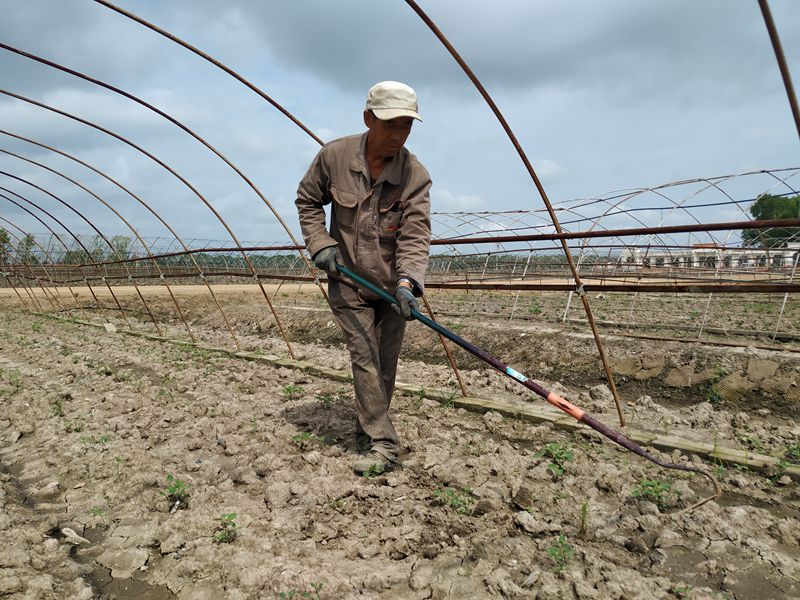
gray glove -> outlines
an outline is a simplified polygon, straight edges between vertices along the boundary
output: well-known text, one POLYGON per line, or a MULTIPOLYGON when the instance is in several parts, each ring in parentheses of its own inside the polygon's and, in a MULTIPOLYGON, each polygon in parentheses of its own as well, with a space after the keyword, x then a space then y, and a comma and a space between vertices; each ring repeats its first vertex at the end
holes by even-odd
POLYGON ((412 290, 407 287, 402 285, 397 285, 395 292, 395 297, 398 301, 399 305, 393 305, 393 308, 399 312, 406 320, 412 320, 411 310, 418 310, 419 307, 417 299, 413 295, 412 290))
POLYGON ((341 255, 337 246, 329 246, 316 253, 313 257, 314 264, 320 269, 325 271, 329 275, 335 275, 339 272, 336 263, 341 263, 341 255))

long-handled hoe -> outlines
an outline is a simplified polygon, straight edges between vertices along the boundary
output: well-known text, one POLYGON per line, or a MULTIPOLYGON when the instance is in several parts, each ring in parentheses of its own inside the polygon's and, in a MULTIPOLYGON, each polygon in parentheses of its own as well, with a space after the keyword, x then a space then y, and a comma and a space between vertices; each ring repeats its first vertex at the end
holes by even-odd
MULTIPOLYGON (((619 432, 592 417, 583 410, 556 394, 550 391, 478 347, 460 337, 443 326, 417 311, 412 309, 412 317, 439 333, 493 367, 498 371, 514 379, 556 407, 630 451, 664 468, 699 473, 712 481, 715 493, 691 506, 686 510, 692 510, 720 496, 722 492, 719 484, 711 473, 697 467, 664 462, 649 453, 619 432)), ((398 302, 394 297, 344 266, 336 264, 341 273, 388 302, 397 306, 398 302)))

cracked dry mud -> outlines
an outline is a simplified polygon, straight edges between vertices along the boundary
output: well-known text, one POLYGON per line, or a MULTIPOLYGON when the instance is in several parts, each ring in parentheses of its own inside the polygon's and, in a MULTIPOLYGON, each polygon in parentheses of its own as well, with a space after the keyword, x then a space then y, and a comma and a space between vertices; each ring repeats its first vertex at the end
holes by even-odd
MULTIPOLYGON (((380 477, 362 478, 353 475, 352 394, 349 386, 303 372, 6 310, 0 317, 0 597, 27 599, 252 599, 288 596, 328 599, 369 598, 705 599, 800 599, 800 499, 797 483, 779 474, 717 468, 726 495, 690 513, 679 510, 711 492, 703 478, 662 470, 617 447, 587 429, 571 434, 549 427, 451 408, 417 396, 397 396, 392 414, 407 449, 401 466, 380 477), (188 507, 170 512, 173 503, 166 498, 168 474, 190 485, 188 507), (235 512, 239 535, 230 543, 214 542, 221 515, 235 512), (655 497, 631 495, 646 482, 669 481, 661 512, 655 497), (572 450, 556 477, 552 457, 537 455, 550 444, 551 452, 572 450)), ((630 412, 644 422, 653 415, 708 441, 715 430, 731 439, 746 431, 775 450, 798 442, 796 421, 769 420, 705 403, 677 409, 644 397, 630 412)), ((446 368, 405 359, 398 379, 432 389, 453 384, 446 368)), ((344 370, 348 362, 342 347, 294 344, 300 359, 344 370)), ((476 394, 487 396, 515 393, 500 377, 478 368, 465 374, 476 394)), ((279 341, 253 335, 244 338, 248 347, 278 352, 279 341)), ((589 389, 577 385, 560 389, 569 396, 590 401, 589 389)), ((676 454, 663 457, 683 462, 697 459, 676 454)), ((207 340, 223 334, 208 330, 207 340)), ((611 410, 602 417, 613 424, 611 410)))

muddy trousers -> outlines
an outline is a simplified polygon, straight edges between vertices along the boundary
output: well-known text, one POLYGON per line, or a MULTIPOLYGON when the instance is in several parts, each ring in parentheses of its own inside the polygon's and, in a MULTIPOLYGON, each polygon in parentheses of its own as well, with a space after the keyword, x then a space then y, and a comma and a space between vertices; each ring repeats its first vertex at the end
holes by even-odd
POLYGON ((384 300, 364 300, 358 292, 331 279, 329 285, 329 299, 334 315, 343 331, 350 354, 356 404, 356 439, 368 439, 370 448, 382 454, 389 460, 397 461, 399 449, 398 435, 388 415, 394 388, 398 359, 407 322, 384 300))

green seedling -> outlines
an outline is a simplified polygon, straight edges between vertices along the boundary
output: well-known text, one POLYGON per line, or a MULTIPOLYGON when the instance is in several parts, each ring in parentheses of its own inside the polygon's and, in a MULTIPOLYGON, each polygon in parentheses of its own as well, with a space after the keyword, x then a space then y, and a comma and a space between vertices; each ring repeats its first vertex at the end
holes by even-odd
POLYGON ((785 452, 785 456, 789 461, 794 462, 800 462, 800 441, 797 441, 794 445, 787 448, 785 452))
POLYGON ((568 543, 567 538, 563 535, 559 535, 551 546, 548 547, 546 551, 549 558, 553 561, 554 565, 552 570, 555 572, 560 572, 564 570, 567 563, 575 556, 575 549, 568 543))
POLYGON ((373 478, 381 475, 384 471, 376 464, 372 464, 369 468, 362 472, 362 478, 373 478))
POLYGON ((34 321, 32 324, 32 328, 33 332, 38 333, 42 331, 42 322, 38 321, 34 321))
POLYGON ((238 534, 238 526, 235 520, 237 517, 236 513, 229 513, 219 516, 219 526, 213 538, 216 543, 230 543, 235 540, 238 534))
POLYGON ((323 583, 310 583, 311 590, 299 591, 294 589, 284 592, 280 592, 278 597, 282 600, 288 600, 296 598, 301 598, 305 600, 321 600, 320 593, 323 586, 323 583))
POLYGON ((284 397, 287 401, 295 400, 301 396, 304 390, 301 386, 288 385, 283 388, 282 393, 284 397))
POLYGON ((557 443, 550 443, 535 453, 533 458, 550 458, 550 462, 547 469, 552 475, 555 480, 561 479, 565 472, 564 464, 569 461, 572 461, 574 457, 574 452, 567 444, 557 443))
POLYGON ((681 600, 691 600, 692 596, 693 588, 690 584, 685 586, 675 587, 669 591, 677 598, 681 600))
POLYGON ((452 388, 446 391, 443 395, 443 403, 445 407, 450 408, 454 408, 454 402, 456 394, 456 389, 452 388))
POLYGON ((309 432, 301 432, 292 436, 292 441, 302 450, 306 449, 315 443, 324 443, 326 438, 315 435, 309 432))
POLYGON ((67 433, 76 432, 81 432, 82 430, 81 418, 79 414, 75 419, 69 421, 64 419, 63 424, 64 428, 67 433))
POLYGON ((105 518, 105 512, 102 508, 98 507, 93 507, 90 509, 90 513, 94 518, 99 518, 102 522, 103 527, 108 527, 105 518))
POLYGON ((18 392, 22 387, 22 381, 20 372, 16 370, 11 370, 6 373, 3 369, 0 369, 0 379, 6 379, 11 388, 10 390, 0 388, 0 398, 8 397, 9 398, 18 392))
POLYGON ((183 507, 188 507, 190 494, 189 489, 191 486, 187 483, 179 479, 175 478, 172 474, 168 474, 167 479, 167 486, 166 491, 161 491, 160 494, 166 498, 175 509, 183 507))
POLYGON ((530 304, 528 308, 529 313, 533 315, 537 315, 542 313, 542 307, 537 299, 533 299, 530 304))
POLYGON ((581 536, 585 535, 588 518, 588 501, 584 501, 581 506, 580 513, 580 523, 578 532, 581 536))
POLYGON ((643 498, 655 503, 662 512, 668 508, 668 499, 671 488, 670 482, 659 480, 647 480, 634 487, 630 496, 643 498))
POLYGON ((104 449, 111 439, 109 435, 105 434, 97 437, 91 436, 83 436, 78 439, 83 445, 95 447, 100 446, 104 449))
POLYGON ((50 404, 50 410, 53 416, 60 417, 64 417, 63 404, 63 399, 57 399, 50 404))
POLYGON ((434 497, 444 504, 455 510, 459 514, 469 514, 471 511, 473 500, 471 496, 471 490, 465 487, 460 494, 458 490, 449 487, 446 487, 435 490, 434 497))
POLYGON ((316 398, 321 404, 327 408, 331 408, 330 407, 334 401, 334 396, 330 393, 321 393, 316 396, 316 398))

